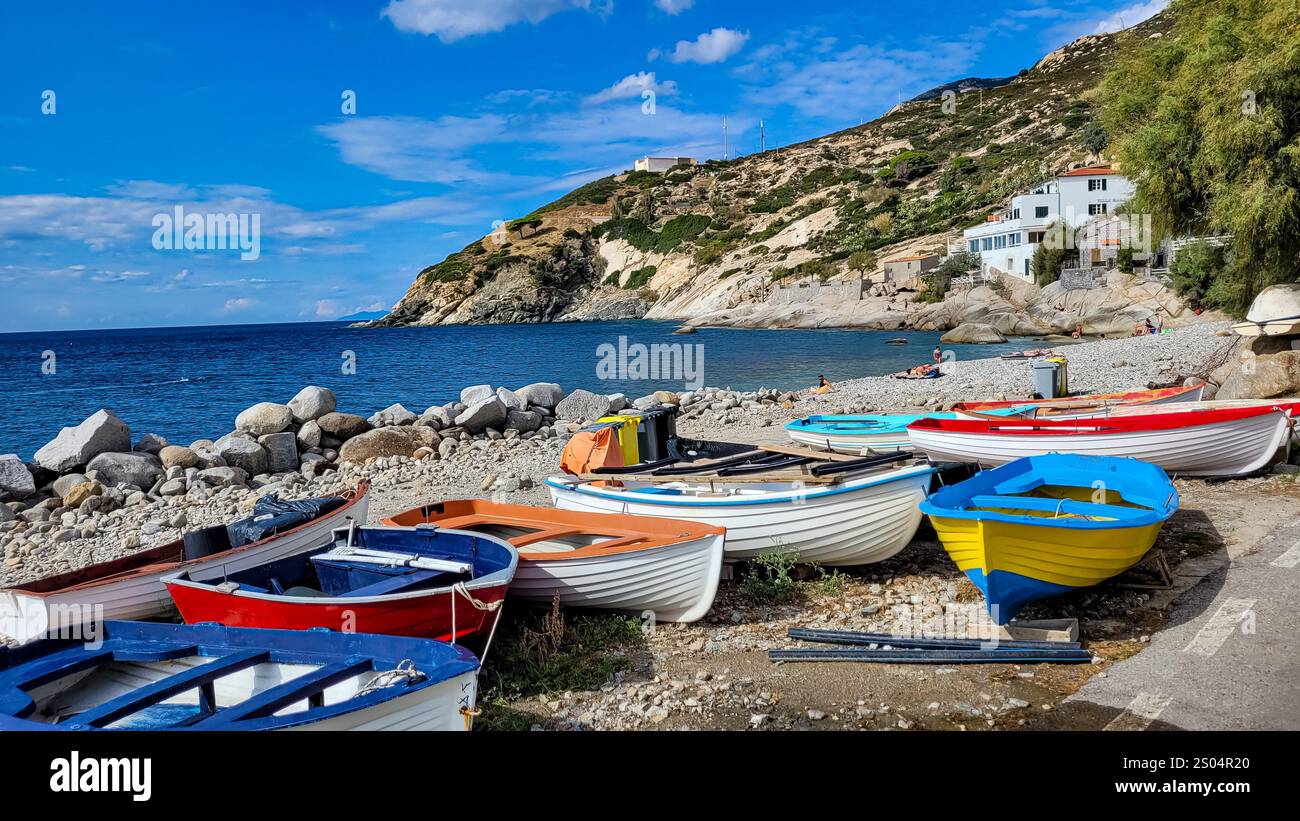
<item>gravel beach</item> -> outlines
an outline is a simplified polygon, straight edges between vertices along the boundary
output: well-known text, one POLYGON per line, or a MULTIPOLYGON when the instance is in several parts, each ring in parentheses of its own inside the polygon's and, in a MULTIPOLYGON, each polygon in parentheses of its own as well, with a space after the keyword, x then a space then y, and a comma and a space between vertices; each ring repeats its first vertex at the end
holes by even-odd
MULTIPOLYGON (((876 728, 1024 726, 1046 705, 1057 703, 1110 661, 1139 650, 1143 637, 1158 628, 1171 594, 1112 585, 1032 605, 1026 617, 1076 616, 1082 620, 1099 661, 1089 669, 1046 667, 1024 671, 1004 665, 922 672, 905 666, 863 673, 860 666, 770 665, 762 651, 785 643, 784 630, 797 624, 880 630, 897 626, 897 604, 946 610, 979 603, 979 594, 950 563, 927 525, 912 545, 891 560, 845 573, 812 575, 792 601, 763 601, 741 579, 724 582, 710 616, 693 626, 662 626, 618 647, 620 663, 606 679, 586 687, 499 693, 488 709, 490 726, 568 728, 827 726, 876 728)), ((258 497, 272 491, 290 499, 322 495, 371 480, 370 523, 429 500, 474 497, 548 506, 543 480, 555 472, 564 443, 578 423, 559 416, 530 433, 444 436, 441 448, 422 448, 421 457, 382 456, 362 465, 341 461, 336 469, 288 471, 218 488, 197 480, 175 495, 129 491, 119 503, 71 509, 50 498, 36 506, 9 501, 7 521, 0 521, 1 585, 17 584, 176 539, 184 531, 244 516, 258 497), (48 516, 29 514, 42 504, 48 516)), ((966 399, 1027 397, 1032 389, 1029 363, 977 358, 948 364, 943 378, 911 381, 877 377, 840 382, 829 395, 813 395, 798 385, 744 394, 705 388, 685 403, 677 427, 686 436, 748 442, 786 442, 782 423, 808 414, 943 406, 966 399)), ((1161 536, 1174 566, 1246 549, 1288 507, 1269 500, 1297 495, 1292 476, 1271 476, 1218 484, 1179 480, 1185 504, 1161 536)), ((1223 327, 1206 323, 1157 336, 1065 345, 1073 391, 1108 392, 1171 383, 1209 372, 1227 356, 1233 339, 1216 335, 1223 327)), ((517 630, 526 633, 536 615, 516 606, 517 630)), ((386 408, 399 424, 413 422, 386 408)))

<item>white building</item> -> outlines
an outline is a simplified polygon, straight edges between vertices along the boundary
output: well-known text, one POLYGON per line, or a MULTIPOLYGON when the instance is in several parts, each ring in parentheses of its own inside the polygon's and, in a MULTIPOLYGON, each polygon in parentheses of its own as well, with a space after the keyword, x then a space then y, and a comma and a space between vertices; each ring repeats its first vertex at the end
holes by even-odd
POLYGON ((980 253, 982 272, 998 271, 1032 281, 1031 261, 1037 245, 1044 241, 1048 227, 1059 221, 1073 230, 1098 216, 1108 215, 1133 196, 1134 186, 1129 180, 1109 167, 1092 167, 1072 170, 1045 182, 1026 193, 1013 197, 1009 207, 988 217, 985 223, 963 231, 963 250, 980 253))
POLYGON ((697 164, 696 159, 691 157, 646 157, 635 160, 634 171, 645 171, 657 173, 665 172, 677 166, 693 166, 697 164))

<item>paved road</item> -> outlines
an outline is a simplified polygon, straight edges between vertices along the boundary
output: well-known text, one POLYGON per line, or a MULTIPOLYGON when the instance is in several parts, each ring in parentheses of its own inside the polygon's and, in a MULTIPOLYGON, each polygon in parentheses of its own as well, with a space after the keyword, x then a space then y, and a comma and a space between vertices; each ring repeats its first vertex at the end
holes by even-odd
POLYGON ((1152 637, 1151 646, 1127 661, 1111 666, 1105 678, 1094 678, 1061 706, 1062 718, 1070 716, 1069 726, 1094 728, 1219 730, 1240 729, 1300 729, 1300 523, 1299 519, 1277 529, 1250 554, 1235 559, 1183 596, 1171 613, 1170 626, 1152 637))

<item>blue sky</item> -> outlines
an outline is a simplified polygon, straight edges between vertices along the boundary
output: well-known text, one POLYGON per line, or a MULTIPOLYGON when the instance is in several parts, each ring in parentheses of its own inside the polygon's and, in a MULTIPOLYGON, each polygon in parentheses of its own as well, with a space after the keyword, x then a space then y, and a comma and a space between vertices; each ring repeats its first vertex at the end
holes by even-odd
POLYGON ((722 157, 722 117, 728 117, 734 153, 757 151, 757 121, 765 119, 769 147, 815 137, 876 117, 897 101, 954 78, 1010 75, 1074 37, 1136 23, 1163 8, 1166 0, 1030 0, 902 3, 748 0, 353 0, 290 5, 264 2, 72 3, 50 1, 7 8, 0 36, 0 202, 0 331, 316 320, 392 305, 420 269, 492 230, 493 221, 517 217, 584 182, 625 168, 644 153, 722 157), (261 254, 244 260, 237 250, 156 249, 154 218, 180 207, 184 213, 258 215, 261 254), (345 91, 355 93, 355 113, 343 113, 345 91), (654 113, 643 113, 646 89, 654 91, 654 113))

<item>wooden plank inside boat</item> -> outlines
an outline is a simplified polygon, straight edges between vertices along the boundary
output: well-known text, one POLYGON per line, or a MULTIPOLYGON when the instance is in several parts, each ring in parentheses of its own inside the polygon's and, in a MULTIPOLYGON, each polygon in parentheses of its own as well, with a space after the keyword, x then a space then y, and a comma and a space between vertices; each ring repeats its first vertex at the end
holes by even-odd
POLYGON ((858 455, 841 453, 792 445, 763 444, 758 446, 760 450, 770 453, 807 457, 829 461, 855 461, 864 457, 858 455))

